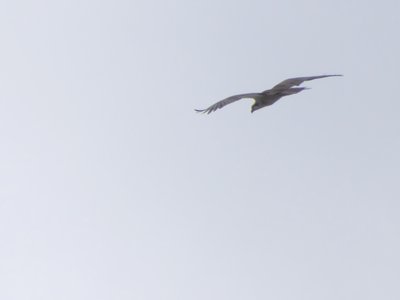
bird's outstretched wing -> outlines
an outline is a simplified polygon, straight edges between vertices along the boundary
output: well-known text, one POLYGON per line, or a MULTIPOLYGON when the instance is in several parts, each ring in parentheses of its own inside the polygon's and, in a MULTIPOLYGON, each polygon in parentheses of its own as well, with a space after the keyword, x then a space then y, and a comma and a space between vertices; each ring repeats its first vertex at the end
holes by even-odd
POLYGON ((263 94, 259 93, 249 93, 245 94, 242 94, 231 96, 220 101, 216 103, 205 109, 201 110, 195 109, 195 111, 202 113, 206 113, 208 114, 217 110, 225 106, 241 99, 247 98, 251 98, 255 99, 256 97, 263 96, 263 94))
POLYGON ((271 90, 281 90, 288 89, 294 86, 297 86, 301 84, 305 81, 308 81, 323 78, 337 76, 341 76, 343 75, 338 75, 334 74, 336 75, 321 75, 317 76, 301 77, 287 79, 278 84, 274 86, 271 90))

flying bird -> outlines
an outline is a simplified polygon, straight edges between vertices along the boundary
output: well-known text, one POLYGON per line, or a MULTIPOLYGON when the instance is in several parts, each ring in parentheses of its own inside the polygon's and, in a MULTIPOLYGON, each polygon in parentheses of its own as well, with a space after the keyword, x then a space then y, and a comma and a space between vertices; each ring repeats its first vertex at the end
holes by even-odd
POLYGON ((241 99, 250 98, 255 100, 255 101, 251 108, 251 113, 259 109, 273 104, 281 98, 285 96, 296 94, 304 90, 310 88, 304 87, 293 87, 301 85, 304 81, 308 81, 322 78, 338 76, 343 76, 341 75, 318 75, 320 76, 299 77, 287 79, 276 85, 271 89, 258 93, 250 93, 242 94, 231 96, 220 101, 216 103, 205 109, 199 110, 195 108, 195 111, 208 114, 222 108, 227 105, 237 101, 241 99))

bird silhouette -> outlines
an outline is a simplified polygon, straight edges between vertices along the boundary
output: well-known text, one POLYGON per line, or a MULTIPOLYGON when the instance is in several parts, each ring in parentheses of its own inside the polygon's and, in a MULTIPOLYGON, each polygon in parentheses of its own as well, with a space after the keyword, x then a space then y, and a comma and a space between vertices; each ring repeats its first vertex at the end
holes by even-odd
POLYGON ((205 109, 199 110, 200 109, 195 109, 197 112, 210 114, 210 113, 215 111, 241 99, 250 98, 254 99, 255 101, 251 108, 251 113, 259 109, 273 104, 281 98, 285 96, 296 94, 304 90, 310 88, 304 87, 293 87, 301 85, 305 81, 309 81, 322 78, 338 76, 343 76, 336 74, 334 75, 324 75, 304 77, 289 78, 276 85, 271 89, 258 93, 250 93, 235 95, 231 96, 220 101, 216 103, 205 109))

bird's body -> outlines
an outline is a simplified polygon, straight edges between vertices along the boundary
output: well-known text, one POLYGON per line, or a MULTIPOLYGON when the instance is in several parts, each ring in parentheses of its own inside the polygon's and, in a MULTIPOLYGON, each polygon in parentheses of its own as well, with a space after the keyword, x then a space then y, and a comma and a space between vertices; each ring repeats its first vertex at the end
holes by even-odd
POLYGON ((224 99, 216 103, 205 109, 201 110, 196 110, 197 112, 206 113, 208 114, 229 104, 237 101, 241 99, 250 98, 255 100, 254 104, 252 105, 251 112, 259 109, 273 104, 281 98, 285 96, 292 95, 300 92, 309 88, 303 87, 292 87, 297 86, 306 81, 328 77, 339 76, 343 75, 320 75, 318 76, 303 77, 291 78, 283 81, 275 86, 271 89, 258 93, 251 93, 235 95, 224 99))

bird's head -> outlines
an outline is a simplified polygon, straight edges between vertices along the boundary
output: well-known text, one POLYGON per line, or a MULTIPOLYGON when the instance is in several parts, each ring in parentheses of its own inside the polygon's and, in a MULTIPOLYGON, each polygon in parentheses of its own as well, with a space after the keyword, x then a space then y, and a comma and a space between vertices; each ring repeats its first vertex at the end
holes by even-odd
POLYGON ((257 110, 261 108, 261 107, 256 101, 251 107, 251 113, 252 113, 257 110))

